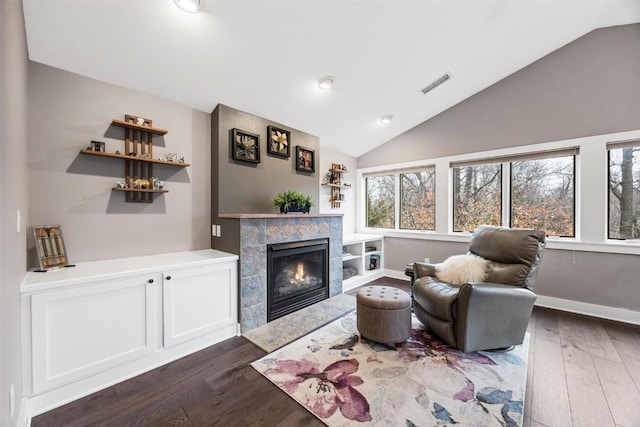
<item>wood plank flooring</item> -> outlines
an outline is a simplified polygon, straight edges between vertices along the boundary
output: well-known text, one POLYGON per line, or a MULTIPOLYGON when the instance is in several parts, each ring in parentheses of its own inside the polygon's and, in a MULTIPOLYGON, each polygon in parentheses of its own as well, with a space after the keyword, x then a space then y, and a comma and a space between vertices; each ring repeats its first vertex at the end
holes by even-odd
MULTIPOLYGON (((223 342, 34 418, 31 426, 320 426, 324 425, 293 400, 250 367, 249 363, 263 356, 265 352, 242 337, 236 337, 223 342)), ((524 422, 526 427, 587 426, 640 427, 640 327, 535 307, 528 329, 531 335, 524 422)), ((372 283, 409 289, 408 282, 384 277, 372 283)))

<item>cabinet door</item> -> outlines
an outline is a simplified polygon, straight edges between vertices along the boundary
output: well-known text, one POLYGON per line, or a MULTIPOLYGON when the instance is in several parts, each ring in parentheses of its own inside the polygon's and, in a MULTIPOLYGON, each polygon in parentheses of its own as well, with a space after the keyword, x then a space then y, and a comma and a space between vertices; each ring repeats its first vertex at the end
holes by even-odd
POLYGON ((149 354, 154 351, 155 289, 147 276, 85 285, 81 287, 31 295, 32 330, 33 392, 38 393, 87 377, 149 354))
POLYGON ((169 347, 228 326, 237 324, 237 281, 236 262, 207 266, 172 270, 163 274, 163 306, 164 346, 169 347))

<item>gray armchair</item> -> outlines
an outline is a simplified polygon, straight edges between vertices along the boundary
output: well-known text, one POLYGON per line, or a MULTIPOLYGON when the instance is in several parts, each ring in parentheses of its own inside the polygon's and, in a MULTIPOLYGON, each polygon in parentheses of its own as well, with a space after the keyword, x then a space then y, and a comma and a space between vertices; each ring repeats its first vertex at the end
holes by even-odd
POLYGON ((437 280, 435 264, 414 263, 414 280, 412 290, 414 312, 417 318, 443 341, 465 352, 506 348, 523 342, 527 327, 536 297, 532 291, 542 258, 542 252, 545 246, 545 235, 543 231, 482 226, 473 231, 468 252, 489 260, 486 281, 456 285, 437 280))

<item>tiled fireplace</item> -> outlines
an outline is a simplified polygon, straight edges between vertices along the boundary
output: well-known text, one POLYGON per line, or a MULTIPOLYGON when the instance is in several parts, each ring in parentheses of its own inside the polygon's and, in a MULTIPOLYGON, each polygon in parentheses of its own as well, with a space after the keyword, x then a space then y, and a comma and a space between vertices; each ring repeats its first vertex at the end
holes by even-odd
POLYGON ((234 227, 239 233, 239 247, 240 261, 239 276, 240 324, 243 332, 267 323, 267 251, 270 246, 285 243, 295 243, 328 239, 328 297, 342 293, 342 216, 331 214, 226 214, 218 217, 239 221, 239 227, 234 227))

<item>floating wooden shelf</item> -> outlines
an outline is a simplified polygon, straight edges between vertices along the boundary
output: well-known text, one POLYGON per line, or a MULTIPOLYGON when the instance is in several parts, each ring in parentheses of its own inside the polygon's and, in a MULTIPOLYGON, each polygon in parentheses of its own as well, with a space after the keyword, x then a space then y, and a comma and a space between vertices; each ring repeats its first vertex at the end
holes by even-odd
POLYGON ((157 135, 163 135, 169 132, 163 129, 158 128, 154 128, 150 126, 146 126, 138 125, 134 123, 116 119, 112 120, 112 125, 113 125, 129 129, 137 130, 157 135))
POLYGON ((324 183, 322 185, 331 187, 340 188, 352 188, 352 186, 342 185, 340 184, 324 183))
POLYGON ((148 189, 128 188, 123 188, 115 187, 111 189, 114 191, 134 192, 139 193, 166 193, 169 191, 167 190, 154 190, 148 189))
POLYGON ((342 174, 349 172, 341 165, 333 163, 329 170, 329 182, 321 184, 325 186, 331 187, 330 203, 332 208, 339 208, 341 203, 345 201, 342 197, 343 196, 340 189, 345 188, 352 188, 352 186, 348 186, 341 183, 342 181, 342 174))
POLYGON ((83 149, 79 151, 84 154, 96 155, 106 157, 128 160, 134 160, 142 162, 154 163, 158 164, 162 164, 179 167, 185 167, 192 166, 188 163, 185 163, 166 161, 155 159, 140 158, 127 155, 95 151, 86 149, 83 149))
MULTIPOLYGON (((133 188, 136 181, 139 186, 143 181, 146 185, 155 183, 153 176, 153 164, 159 164, 182 168, 190 166, 189 162, 185 163, 162 160, 153 157, 153 135, 166 135, 167 130, 153 127, 151 119, 127 114, 125 120, 113 119, 111 125, 124 128, 124 154, 110 153, 81 148, 80 153, 85 154, 124 160, 125 171, 124 188, 116 187, 111 190, 125 192, 125 202, 134 202, 153 203, 153 193, 167 193, 169 190, 133 188)), ((104 143, 100 143, 101 147, 104 150, 104 143)), ((155 188, 161 188, 160 184, 155 188)), ((92 149, 94 144, 92 140, 92 149)))

